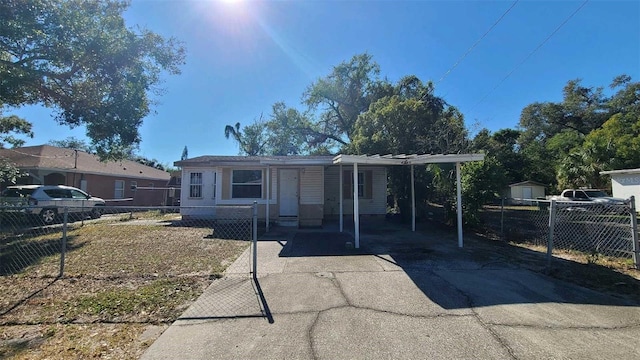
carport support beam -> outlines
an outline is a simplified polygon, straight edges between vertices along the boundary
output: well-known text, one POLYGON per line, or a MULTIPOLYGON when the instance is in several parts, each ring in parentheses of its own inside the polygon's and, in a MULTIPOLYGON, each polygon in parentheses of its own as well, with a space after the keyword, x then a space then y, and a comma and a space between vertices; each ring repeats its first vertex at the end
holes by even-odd
POLYGON ((270 226, 270 198, 271 194, 270 179, 270 167, 271 166, 267 165, 266 172, 266 210, 265 208, 266 216, 266 230, 268 233, 270 226))
POLYGON ((343 221, 344 223, 343 214, 343 175, 342 164, 340 164, 339 167, 339 228, 340 232, 343 232, 343 221))
POLYGON ((416 228, 416 218, 415 197, 415 191, 414 170, 414 166, 413 163, 410 167, 411 173, 411 186, 412 206, 412 231, 415 232, 416 228))
POLYGON ((360 242, 359 244, 360 239, 359 224, 359 207, 358 184, 358 166, 357 162, 354 162, 353 167, 353 184, 352 188, 353 192, 354 220, 354 230, 355 244, 355 248, 359 248, 360 242))
POLYGON ((463 246, 463 241, 462 218, 462 212, 461 181, 461 166, 460 162, 456 162, 456 184, 457 206, 457 219, 458 241, 458 245, 461 249, 463 246))

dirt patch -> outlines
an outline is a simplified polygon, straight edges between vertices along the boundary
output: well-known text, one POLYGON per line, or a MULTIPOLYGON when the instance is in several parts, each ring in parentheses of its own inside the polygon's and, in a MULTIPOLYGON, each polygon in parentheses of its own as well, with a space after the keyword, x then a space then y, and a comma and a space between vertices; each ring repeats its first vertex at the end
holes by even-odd
POLYGON ((22 234, 11 239, 18 250, 10 259, 23 262, 6 269, 20 269, 0 277, 0 358, 31 359, 66 358, 94 358, 135 359, 204 291, 214 278, 220 277, 222 273, 249 245, 248 241, 210 238, 211 228, 205 224, 199 228, 195 223, 187 227, 166 226, 165 222, 146 218, 143 224, 134 217, 130 225, 126 219, 104 220, 70 228, 68 232, 68 247, 63 278, 57 279, 61 254, 39 252, 38 243, 60 242, 61 233, 55 231, 43 234, 22 234))

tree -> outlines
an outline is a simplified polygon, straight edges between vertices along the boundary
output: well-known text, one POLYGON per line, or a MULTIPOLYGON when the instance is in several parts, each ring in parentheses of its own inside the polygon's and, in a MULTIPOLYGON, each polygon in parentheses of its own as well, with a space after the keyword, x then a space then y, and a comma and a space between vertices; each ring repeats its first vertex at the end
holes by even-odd
MULTIPOLYGON (((322 154, 333 153, 347 147, 353 139, 355 123, 359 115, 367 111, 372 103, 385 96, 392 95, 395 89, 388 81, 379 79, 379 67, 367 53, 354 56, 350 61, 340 63, 326 76, 312 83, 303 94, 303 104, 308 107, 304 112, 288 107, 282 102, 274 103, 270 120, 265 121, 261 119, 248 127, 240 129, 239 124, 225 126, 225 136, 233 138, 239 145, 241 154, 256 153, 257 149, 263 153, 273 155, 322 154), (251 143, 255 144, 255 148, 246 148, 251 143)), ((405 86, 404 91, 411 91, 410 86, 405 86)))
POLYGON ((14 115, 3 117, 1 105, 0 108, 0 148, 4 148, 6 144, 12 147, 19 147, 24 145, 25 141, 16 137, 17 135, 21 135, 33 138, 34 135, 32 131, 32 124, 25 120, 14 115))
MULTIPOLYGON (((468 148, 467 135, 462 115, 459 111, 435 95, 432 83, 423 84, 416 76, 407 76, 400 80, 392 89, 393 94, 382 98, 372 103, 367 111, 361 114, 354 125, 353 138, 349 146, 344 147, 347 152, 358 154, 389 154, 460 153, 468 148)), ((403 217, 409 213, 410 185, 410 172, 404 167, 389 169, 389 187, 397 202, 403 217)), ((444 186, 444 182, 434 182, 434 176, 447 177, 439 173, 427 172, 426 167, 419 167, 415 169, 416 187, 416 198, 418 206, 422 207, 429 196, 429 191, 436 195, 435 187, 444 186)))
POLYGON ((499 197, 506 177, 505 167, 501 164, 493 157, 486 157, 484 161, 480 162, 473 162, 465 163, 462 169, 461 179, 462 193, 464 200, 463 205, 465 208, 465 219, 468 224, 477 224, 480 220, 478 216, 480 210, 484 204, 499 197))
POLYGON ((50 140, 48 144, 56 147, 72 149, 79 150, 89 153, 93 153, 93 150, 90 145, 85 142, 84 140, 76 138, 72 136, 62 140, 50 140))
POLYGON ((181 157, 181 161, 187 160, 188 158, 188 150, 186 144, 184 148, 185 149, 183 149, 181 157))
POLYGON ((256 120, 252 125, 244 126, 241 130, 241 126, 238 121, 234 126, 226 125, 225 130, 225 136, 228 140, 231 137, 238 143, 240 154, 251 156, 264 155, 264 152, 266 143, 264 131, 265 127, 264 123, 260 120, 256 120))
POLYGON ((265 153, 271 155, 298 155, 310 152, 309 137, 305 136, 307 129, 312 126, 306 115, 293 108, 288 108, 283 102, 279 102, 273 105, 271 119, 264 124, 266 135, 265 153))
POLYGON ((329 143, 331 148, 333 144, 340 146, 349 144, 353 138, 355 124, 359 115, 367 111, 371 103, 385 95, 385 90, 389 89, 385 81, 378 80, 378 76, 380 72, 379 65, 372 60, 372 56, 366 53, 354 56, 349 62, 344 62, 334 67, 331 73, 325 77, 318 80, 309 86, 303 95, 303 102, 308 106, 310 111, 320 110, 312 124, 305 128, 303 134, 309 137, 310 145, 314 146, 329 143))
POLYGON ((505 173, 502 179, 504 182, 496 185, 504 187, 511 183, 527 180, 524 174, 525 164, 524 157, 518 144, 518 140, 521 134, 520 131, 513 129, 501 129, 492 134, 488 129, 482 129, 473 139, 471 147, 472 151, 483 151, 486 155, 486 157, 494 159, 497 164, 504 168, 505 173))
POLYGON ((130 145, 136 147, 141 141, 138 129, 144 117, 149 114, 153 94, 157 94, 161 73, 178 74, 180 65, 184 63, 184 49, 175 39, 166 39, 148 30, 127 28, 122 15, 129 5, 129 1, 113 0, 8 0, 0 3, 0 105, 9 106, 40 104, 55 109, 55 119, 58 123, 72 127, 85 126, 93 148, 104 159, 124 158, 130 145))

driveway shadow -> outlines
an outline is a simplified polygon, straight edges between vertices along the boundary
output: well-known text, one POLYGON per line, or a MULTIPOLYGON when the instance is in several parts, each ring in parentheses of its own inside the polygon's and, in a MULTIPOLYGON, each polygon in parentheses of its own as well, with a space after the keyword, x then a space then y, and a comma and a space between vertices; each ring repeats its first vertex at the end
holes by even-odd
POLYGON ((580 264, 562 259, 554 258, 551 276, 545 274, 546 254, 502 243, 482 240, 466 234, 464 248, 458 248, 455 234, 435 230, 432 234, 409 231, 395 224, 384 221, 366 225, 366 232, 361 234, 359 250, 353 248, 347 243, 353 243, 353 237, 349 233, 313 231, 303 231, 297 233, 280 252, 279 257, 295 258, 329 256, 373 256, 384 271, 402 270, 423 294, 444 309, 454 309, 511 304, 541 304, 546 303, 633 306, 640 306, 640 280, 601 266, 580 264), (588 273, 609 279, 620 288, 608 289, 612 293, 604 293, 602 288, 589 289, 584 287, 587 283, 556 275, 578 273, 575 269, 589 266, 588 273))

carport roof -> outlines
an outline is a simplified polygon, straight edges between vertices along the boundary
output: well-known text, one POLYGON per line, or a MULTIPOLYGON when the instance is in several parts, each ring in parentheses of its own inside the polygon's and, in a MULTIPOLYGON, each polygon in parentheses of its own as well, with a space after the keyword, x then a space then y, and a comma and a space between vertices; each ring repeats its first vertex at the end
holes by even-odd
POLYGON ((333 164, 364 164, 387 165, 417 165, 433 163, 458 163, 484 160, 485 154, 475 153, 477 154, 408 154, 410 155, 402 154, 394 155, 390 154, 384 155, 337 155, 333 160, 333 164))

